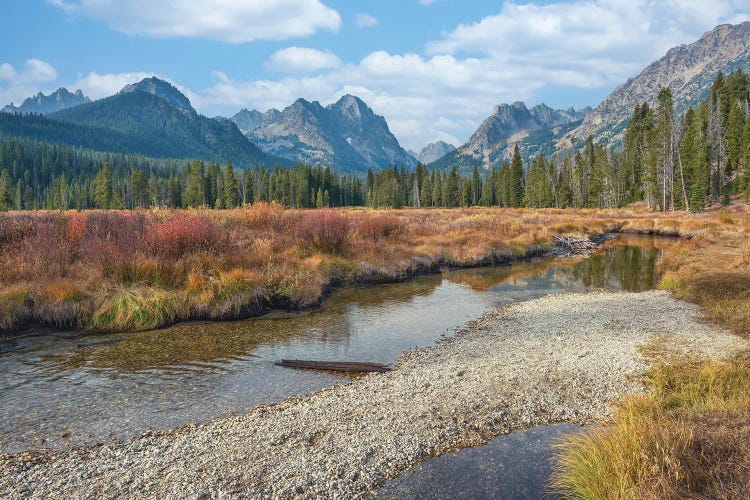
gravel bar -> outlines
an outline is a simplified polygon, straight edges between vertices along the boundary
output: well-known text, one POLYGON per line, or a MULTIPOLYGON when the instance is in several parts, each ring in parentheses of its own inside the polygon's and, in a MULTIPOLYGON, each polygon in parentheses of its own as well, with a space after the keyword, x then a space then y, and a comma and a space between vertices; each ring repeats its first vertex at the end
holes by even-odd
POLYGON ((395 372, 372 374, 299 398, 254 408, 243 416, 218 419, 202 425, 188 425, 170 431, 146 434, 130 441, 58 453, 26 452, 0 457, 0 498, 220 497, 356 497, 366 495, 388 478, 394 478, 427 458, 458 448, 477 445, 515 429, 563 421, 583 421, 607 416, 612 399, 643 389, 639 375, 646 365, 637 347, 655 338, 669 337, 671 347, 699 356, 720 358, 746 346, 743 340, 700 320, 697 306, 674 300, 666 292, 602 293, 552 295, 495 309, 467 325, 456 337, 432 347, 407 352, 397 361, 395 372))

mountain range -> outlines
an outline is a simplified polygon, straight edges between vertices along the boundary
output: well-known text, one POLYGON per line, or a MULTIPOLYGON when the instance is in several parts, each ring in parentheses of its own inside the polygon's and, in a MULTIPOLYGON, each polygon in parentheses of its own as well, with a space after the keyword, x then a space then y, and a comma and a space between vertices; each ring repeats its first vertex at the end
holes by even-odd
POLYGON ((529 109, 525 103, 519 101, 512 104, 502 104, 495 106, 491 115, 486 118, 465 144, 429 165, 433 169, 448 168, 455 165, 465 172, 477 165, 485 169, 499 166, 505 158, 509 157, 515 144, 521 144, 524 140, 524 156, 528 157, 539 153, 545 142, 545 138, 549 137, 565 127, 578 122, 592 110, 588 107, 578 110, 571 108, 566 110, 554 109, 544 104, 540 104, 529 109))
POLYGON ((154 77, 125 87, 116 95, 92 102, 80 90, 72 93, 63 87, 47 96, 41 93, 27 99, 19 106, 11 104, 2 108, 0 115, 0 135, 67 144, 103 151, 138 154, 162 158, 196 158, 220 162, 230 160, 242 166, 260 163, 268 165, 290 165, 297 162, 328 165, 342 172, 360 173, 393 165, 413 168, 419 160, 433 170, 459 166, 464 172, 477 165, 485 169, 496 167, 510 155, 516 145, 527 160, 539 154, 552 155, 574 151, 587 137, 617 147, 635 106, 643 102, 654 104, 658 90, 668 85, 672 90, 676 111, 680 112, 704 99, 719 71, 750 70, 750 21, 736 25, 721 25, 706 33, 697 42, 672 48, 660 59, 649 65, 638 75, 618 87, 595 109, 554 109, 542 103, 530 108, 523 102, 497 105, 466 142, 457 148, 440 141, 427 145, 417 154, 404 150, 390 130, 386 121, 356 96, 344 95, 335 103, 325 106, 316 101, 298 100, 282 110, 272 109, 265 112, 243 109, 231 118, 208 118, 197 113, 186 96, 171 84, 154 77))
POLYGON ((13 113, 0 113, 0 134, 11 137, 22 137, 117 153, 130 153, 159 158, 189 159, 194 158, 219 162, 231 161, 239 165, 272 164, 288 165, 292 162, 267 155, 245 138, 233 122, 225 119, 217 120, 208 118, 197 113, 186 96, 168 82, 155 78, 149 78, 123 88, 119 93, 107 98, 70 107, 44 116, 13 113))
POLYGON ((12 103, 3 107, 0 112, 11 113, 24 113, 22 114, 34 113, 46 115, 52 113, 83 104, 91 102, 89 98, 83 95, 80 89, 72 93, 65 88, 60 88, 50 94, 46 95, 40 92, 36 95, 25 99, 20 106, 16 106, 12 103))
POLYGON ((401 147, 398 141, 391 132, 384 118, 374 113, 371 108, 358 97, 344 94, 337 102, 324 107, 318 102, 299 99, 281 111, 274 109, 261 113, 256 110, 249 111, 244 109, 231 118, 249 139, 267 153, 305 163, 329 165, 343 172, 365 172, 368 168, 377 170, 392 165, 402 165, 410 168, 416 166, 416 159, 401 147))

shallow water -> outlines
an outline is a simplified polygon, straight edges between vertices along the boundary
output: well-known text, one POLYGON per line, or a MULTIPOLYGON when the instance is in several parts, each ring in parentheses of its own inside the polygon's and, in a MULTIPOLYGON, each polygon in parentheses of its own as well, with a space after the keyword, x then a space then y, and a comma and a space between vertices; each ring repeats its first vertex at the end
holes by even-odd
POLYGON ((272 363, 281 358, 378 361, 392 363, 406 349, 430 346, 494 306, 553 293, 599 289, 641 291, 655 287, 655 263, 661 248, 672 240, 642 236, 618 238, 587 259, 541 260, 512 266, 448 271, 399 283, 342 290, 329 297, 318 310, 302 313, 275 313, 258 319, 230 322, 192 322, 150 332, 114 334, 87 338, 63 338, 77 332, 63 332, 23 338, 4 344, 0 356, 0 454, 38 447, 62 448, 130 437, 152 429, 163 429, 246 411, 250 407, 314 391, 347 379, 342 375, 277 367, 272 363), (121 342, 78 348, 79 343, 121 338, 121 342))
POLYGON ((552 446, 568 433, 582 429, 576 424, 562 423, 517 431, 497 438, 486 445, 465 449, 428 460, 410 472, 385 484, 378 492, 377 498, 452 499, 534 499, 551 498, 547 483, 552 471, 552 446))

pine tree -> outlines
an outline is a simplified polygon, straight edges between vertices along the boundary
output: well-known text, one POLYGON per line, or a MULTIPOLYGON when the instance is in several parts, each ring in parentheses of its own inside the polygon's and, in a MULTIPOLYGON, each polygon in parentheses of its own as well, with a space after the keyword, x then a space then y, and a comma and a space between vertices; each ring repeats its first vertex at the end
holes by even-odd
POLYGON ((482 184, 477 165, 475 163, 473 170, 471 180, 471 190, 470 205, 474 206, 478 205, 482 192, 482 184))
POLYGON ((193 208, 206 205, 206 199, 204 173, 204 166, 201 161, 196 160, 185 170, 186 179, 184 192, 182 198, 183 206, 193 208))
POLYGON ((446 182, 444 186, 445 187, 444 206, 451 208, 452 207, 458 207, 461 199, 461 195, 460 188, 458 171, 456 166, 453 166, 450 171, 446 182))
POLYGON ((461 207, 468 207, 472 205, 472 181, 468 178, 464 178, 461 183, 461 207))
POLYGON ((94 200, 97 207, 103 209, 116 208, 112 205, 121 205, 121 201, 119 199, 117 203, 113 203, 113 187, 109 163, 105 163, 103 167, 96 176, 93 182, 93 190, 94 200))
POLYGON ((148 180, 145 172, 139 169, 134 169, 132 173, 130 187, 132 195, 133 205, 134 208, 141 208, 146 206, 148 199, 148 180))
POLYGON ((239 189, 238 182, 233 170, 233 166, 231 161, 228 161, 224 172, 223 195, 223 203, 225 208, 235 208, 239 199, 239 189))
POLYGON ((513 207, 522 207, 524 200, 524 175, 523 164, 517 143, 514 148, 510 173, 510 181, 509 185, 510 191, 510 205, 513 207))
POLYGON ((13 207, 12 183, 8 169, 3 169, 0 175, 0 211, 11 210, 13 207))
POLYGON ((745 112, 739 102, 735 101, 732 106, 728 119, 727 127, 727 150, 728 172, 729 177, 733 177, 734 174, 739 171, 741 165, 741 161, 743 157, 743 136, 745 125, 745 112))
POLYGON ((508 207, 512 206, 511 187, 511 168, 506 159, 502 164, 497 179, 496 186, 496 201, 500 207, 508 207))

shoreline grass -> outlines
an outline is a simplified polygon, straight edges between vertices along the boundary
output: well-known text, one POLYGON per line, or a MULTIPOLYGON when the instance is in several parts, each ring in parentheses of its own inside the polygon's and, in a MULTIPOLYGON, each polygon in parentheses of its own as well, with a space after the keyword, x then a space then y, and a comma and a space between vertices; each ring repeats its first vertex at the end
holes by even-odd
MULTIPOLYGON (((567 437, 559 447, 551 489, 563 496, 571 498, 745 498, 750 496, 750 349, 726 360, 701 360, 670 357, 669 348, 659 355, 649 356, 652 364, 644 379, 648 392, 644 395, 635 395, 617 403, 612 420, 567 437)), ((721 211, 717 214, 720 224, 719 229, 679 243, 666 252, 659 265, 662 272, 661 288, 673 291, 675 297, 698 304, 707 320, 722 326, 744 338, 750 338, 750 217, 746 206, 737 206, 731 211, 721 211)))

